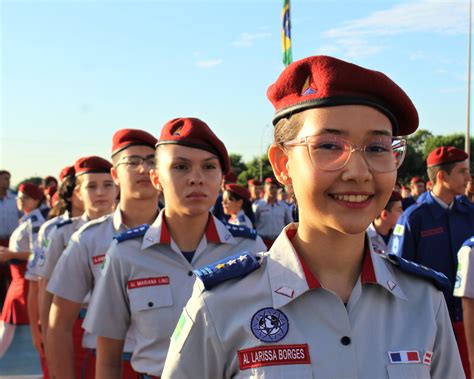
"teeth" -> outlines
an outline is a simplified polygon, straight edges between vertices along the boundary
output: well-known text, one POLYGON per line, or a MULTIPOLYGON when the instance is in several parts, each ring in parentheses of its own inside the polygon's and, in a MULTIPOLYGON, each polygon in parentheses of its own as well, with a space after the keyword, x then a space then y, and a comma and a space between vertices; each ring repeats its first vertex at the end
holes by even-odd
POLYGON ((369 197, 368 195, 334 195, 334 199, 335 198, 342 201, 358 203, 366 201, 369 197))

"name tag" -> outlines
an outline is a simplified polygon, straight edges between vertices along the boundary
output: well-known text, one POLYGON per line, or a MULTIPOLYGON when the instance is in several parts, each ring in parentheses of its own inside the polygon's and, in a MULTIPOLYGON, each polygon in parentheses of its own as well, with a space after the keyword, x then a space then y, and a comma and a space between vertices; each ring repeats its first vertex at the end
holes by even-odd
POLYGON ((238 351, 239 366, 240 370, 244 370, 258 367, 278 365, 303 364, 311 364, 308 346, 307 344, 293 344, 291 345, 278 345, 262 346, 238 351))
POLYGON ((422 238, 431 236, 444 233, 444 228, 442 227, 437 227, 439 228, 435 228, 421 231, 421 233, 420 234, 422 238))
POLYGON ((103 262, 105 258, 105 253, 104 255, 94 256, 93 255, 92 259, 94 265, 102 264, 102 262, 103 262))
POLYGON ((145 278, 128 281, 128 289, 134 289, 142 287, 154 286, 165 285, 169 285, 170 281, 168 276, 162 276, 164 277, 149 278, 145 278))

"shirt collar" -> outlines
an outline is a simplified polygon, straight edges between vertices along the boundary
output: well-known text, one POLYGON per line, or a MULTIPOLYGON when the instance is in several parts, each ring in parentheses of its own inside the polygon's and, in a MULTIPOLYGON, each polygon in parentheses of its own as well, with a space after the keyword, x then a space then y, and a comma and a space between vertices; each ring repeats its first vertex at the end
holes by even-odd
MULTIPOLYGON (((145 234, 142 245, 142 249, 145 249, 155 244, 172 244, 172 237, 166 224, 165 215, 165 210, 162 209, 153 223, 145 234)), ((208 221, 203 238, 208 243, 223 244, 221 243, 230 244, 235 244, 236 242, 232 235, 222 222, 221 222, 210 213, 209 215, 208 221)), ((203 241, 201 241, 200 246, 203 241)))
MULTIPOLYGON (((297 223, 292 223, 287 226, 275 241, 272 247, 267 254, 269 256, 268 265, 270 284, 272 293, 273 305, 275 309, 282 307, 311 289, 321 288, 321 284, 302 259, 291 242, 297 230, 297 223)), ((373 250, 369 240, 365 241, 367 246, 359 279, 361 284, 378 284, 387 290, 395 296, 406 299, 405 295, 399 286, 395 277, 389 266, 390 262, 384 262, 382 257, 373 250)))
POLYGON ((123 220, 120 208, 121 207, 117 206, 112 216, 113 220, 112 218, 114 228, 117 232, 128 229, 128 228, 123 222, 123 220))
POLYGON ((434 201, 439 204, 442 208, 446 210, 451 209, 454 203, 454 201, 450 204, 449 205, 442 200, 442 199, 437 196, 432 192, 431 191, 431 195, 434 201))

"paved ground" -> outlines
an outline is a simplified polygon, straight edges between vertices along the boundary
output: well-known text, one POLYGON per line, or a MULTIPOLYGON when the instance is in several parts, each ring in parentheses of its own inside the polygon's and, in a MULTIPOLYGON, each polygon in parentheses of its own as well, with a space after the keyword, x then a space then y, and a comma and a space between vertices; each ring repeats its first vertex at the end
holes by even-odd
POLYGON ((28 325, 16 327, 14 339, 7 352, 0 360, 0 379, 24 379, 36 379, 42 377, 39 357, 31 342, 31 334, 28 325))

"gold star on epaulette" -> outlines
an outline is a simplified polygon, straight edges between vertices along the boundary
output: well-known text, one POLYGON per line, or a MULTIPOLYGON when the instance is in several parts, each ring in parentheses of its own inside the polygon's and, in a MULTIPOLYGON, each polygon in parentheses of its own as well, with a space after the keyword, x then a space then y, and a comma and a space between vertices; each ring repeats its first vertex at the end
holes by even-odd
POLYGON ((221 269, 225 267, 226 265, 222 263, 220 264, 219 264, 215 266, 217 269, 221 269))

